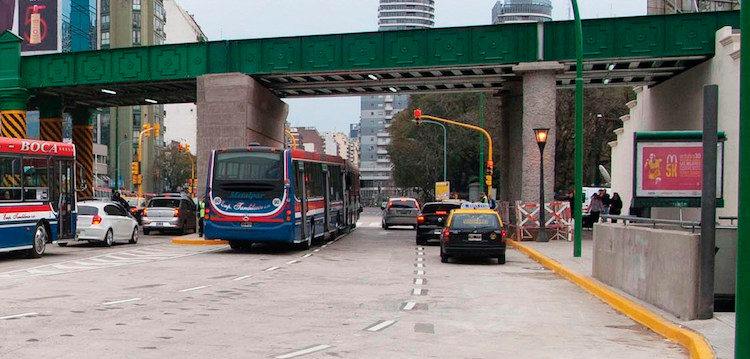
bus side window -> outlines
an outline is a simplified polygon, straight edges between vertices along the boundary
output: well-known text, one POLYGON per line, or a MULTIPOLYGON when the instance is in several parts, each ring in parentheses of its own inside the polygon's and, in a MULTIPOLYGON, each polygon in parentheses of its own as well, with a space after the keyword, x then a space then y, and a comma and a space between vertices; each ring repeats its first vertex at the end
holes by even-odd
POLYGON ((23 162, 24 200, 35 201, 45 201, 49 200, 49 173, 48 169, 49 161, 47 158, 34 158, 24 157, 23 162))
POLYGON ((5 156, 0 156, 0 173, 2 177, 0 180, 0 201, 19 201, 22 199, 21 178, 21 157, 5 156))

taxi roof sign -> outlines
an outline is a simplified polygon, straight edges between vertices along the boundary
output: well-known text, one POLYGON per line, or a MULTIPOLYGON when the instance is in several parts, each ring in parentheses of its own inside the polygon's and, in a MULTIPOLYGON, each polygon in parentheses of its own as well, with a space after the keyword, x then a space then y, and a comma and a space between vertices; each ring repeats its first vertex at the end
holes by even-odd
POLYGON ((491 209, 490 205, 486 203, 462 203, 461 205, 461 209, 484 209, 488 210, 491 209))

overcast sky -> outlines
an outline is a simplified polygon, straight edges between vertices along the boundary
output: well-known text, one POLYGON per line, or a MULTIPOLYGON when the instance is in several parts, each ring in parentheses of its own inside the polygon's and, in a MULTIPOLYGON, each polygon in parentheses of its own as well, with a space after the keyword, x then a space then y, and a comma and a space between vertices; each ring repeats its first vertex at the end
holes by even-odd
MULTIPOLYGON (((377 0, 177 0, 185 9, 194 15, 196 20, 210 40, 237 39, 373 31, 377 30, 377 0)), ((333 130, 348 133, 349 124, 359 122, 359 97, 337 97, 336 98, 284 99, 290 106, 289 120, 293 126, 314 126, 323 131, 333 130)), ((497 0, 435 0, 436 27, 482 25, 491 23, 491 10, 497 0)), ((646 0, 578 0, 583 18, 643 15, 646 10, 646 0)), ((567 0, 552 0, 554 8, 553 13, 555 20, 569 19, 572 13, 567 0)))

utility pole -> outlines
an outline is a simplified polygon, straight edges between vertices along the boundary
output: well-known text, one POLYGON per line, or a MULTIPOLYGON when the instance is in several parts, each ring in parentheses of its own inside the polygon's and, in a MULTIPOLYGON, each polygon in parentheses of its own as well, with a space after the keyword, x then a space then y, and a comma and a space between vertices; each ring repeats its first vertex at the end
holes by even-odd
MULTIPOLYGON (((750 36, 741 36, 740 118, 740 131, 739 168, 736 173, 739 177, 738 206, 738 237, 736 295, 735 358, 750 358, 750 341, 746 338, 750 337, 750 268, 750 215, 750 178, 746 175, 750 169, 750 117, 750 36)), ((750 34, 750 5, 744 1, 741 10, 741 30, 744 35, 750 34)))

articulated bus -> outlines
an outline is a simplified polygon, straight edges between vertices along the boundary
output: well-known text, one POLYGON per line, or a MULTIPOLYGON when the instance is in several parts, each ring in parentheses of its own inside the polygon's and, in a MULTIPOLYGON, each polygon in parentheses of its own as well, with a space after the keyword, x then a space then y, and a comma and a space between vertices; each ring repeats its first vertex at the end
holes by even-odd
POLYGON ((206 193, 206 211, 204 219, 204 234, 206 238, 229 240, 231 248, 238 250, 247 248, 255 242, 270 242, 294 244, 303 248, 309 248, 314 239, 336 236, 355 227, 360 214, 359 195, 359 174, 355 168, 339 157, 296 150, 286 150, 257 146, 213 151, 210 159, 206 193))
POLYGON ((74 237, 76 225, 75 148, 72 144, 0 137, 0 252, 22 250, 26 251, 29 257, 39 257, 44 253, 47 243, 57 242, 61 244, 74 237))

